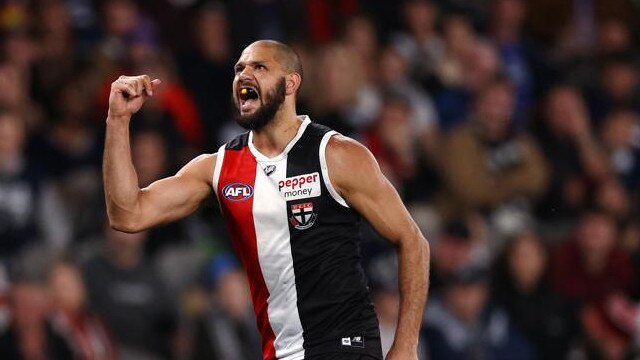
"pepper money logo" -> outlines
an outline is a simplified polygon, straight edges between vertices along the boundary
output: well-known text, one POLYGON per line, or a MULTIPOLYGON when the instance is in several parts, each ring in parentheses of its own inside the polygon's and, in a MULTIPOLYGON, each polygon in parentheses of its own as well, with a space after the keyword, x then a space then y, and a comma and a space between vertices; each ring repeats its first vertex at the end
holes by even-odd
POLYGON ((229 200, 235 202, 247 200, 249 198, 253 195, 253 189, 251 185, 244 183, 240 182, 236 182, 227 185, 224 187, 222 192, 224 197, 229 200))
POLYGON ((298 175, 281 180, 278 183, 278 187, 281 195, 286 201, 297 200, 321 196, 320 178, 318 172, 313 173, 298 175))

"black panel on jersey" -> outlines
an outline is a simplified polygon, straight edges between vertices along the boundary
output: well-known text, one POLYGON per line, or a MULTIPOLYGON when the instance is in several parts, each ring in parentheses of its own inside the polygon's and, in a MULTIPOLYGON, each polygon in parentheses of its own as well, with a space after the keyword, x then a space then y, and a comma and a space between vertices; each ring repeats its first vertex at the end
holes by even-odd
POLYGON ((329 352, 348 352, 369 354, 377 358, 381 356, 378 322, 369 294, 361 262, 359 243, 359 227, 360 217, 356 212, 337 203, 331 195, 322 179, 319 155, 319 148, 322 138, 330 129, 310 122, 302 136, 288 154, 287 178, 316 172, 320 173, 321 196, 288 201, 287 208, 289 219, 293 216, 291 206, 295 204, 312 203, 313 212, 316 216, 314 224, 306 229, 297 229, 293 220, 289 224, 292 254, 298 300, 298 310, 303 330, 305 353, 309 356, 329 352), (344 346, 340 343, 342 338, 363 336, 365 346, 344 346))
POLYGON ((227 143, 227 144, 225 148, 227 150, 240 150, 244 147, 248 145, 249 131, 244 133, 237 136, 227 143))

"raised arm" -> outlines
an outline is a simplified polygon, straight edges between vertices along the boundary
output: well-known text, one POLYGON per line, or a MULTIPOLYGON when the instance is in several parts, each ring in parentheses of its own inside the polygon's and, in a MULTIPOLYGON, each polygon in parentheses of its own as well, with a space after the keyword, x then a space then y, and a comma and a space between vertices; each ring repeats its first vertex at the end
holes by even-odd
POLYGON ((176 175, 157 181, 143 189, 139 188, 137 175, 131 159, 129 125, 132 115, 138 111, 148 96, 152 96, 160 81, 156 80, 151 81, 147 75, 129 77, 122 76, 112 84, 109 102, 109 111, 106 122, 106 135, 103 162, 103 173, 105 198, 110 225, 117 230, 128 232, 137 232, 159 224, 169 222, 186 216, 194 211, 198 206, 211 192, 211 182, 209 178, 213 173, 216 155, 202 155, 194 159, 182 168, 176 175))
POLYGON ((401 300, 398 325, 393 345, 387 356, 387 360, 417 360, 418 336, 427 295, 430 252, 429 246, 418 227, 409 214, 396 191, 382 173, 374 157, 364 146, 353 140, 342 136, 333 136, 327 147, 327 164, 332 184, 349 205, 357 211, 383 236, 396 246, 399 258, 399 287, 401 300))

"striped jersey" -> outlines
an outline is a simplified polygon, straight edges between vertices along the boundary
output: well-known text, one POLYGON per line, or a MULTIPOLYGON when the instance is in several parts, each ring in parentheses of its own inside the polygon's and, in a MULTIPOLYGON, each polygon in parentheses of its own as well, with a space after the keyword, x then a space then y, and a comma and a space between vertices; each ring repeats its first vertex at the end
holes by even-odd
POLYGON ((241 135, 219 148, 213 179, 213 185, 234 247, 247 274, 258 327, 262 337, 264 359, 296 360, 324 353, 337 352, 363 353, 381 358, 378 324, 360 262, 359 237, 359 215, 351 209, 330 183, 325 154, 328 141, 336 132, 310 121, 309 117, 301 116, 302 122, 297 133, 280 155, 270 158, 260 153, 252 144, 252 131, 241 135))

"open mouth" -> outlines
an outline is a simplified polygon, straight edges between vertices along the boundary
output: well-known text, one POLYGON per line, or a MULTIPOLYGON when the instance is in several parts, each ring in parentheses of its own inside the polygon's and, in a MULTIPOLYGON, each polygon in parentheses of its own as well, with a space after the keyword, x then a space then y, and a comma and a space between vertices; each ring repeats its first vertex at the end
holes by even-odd
POLYGON ((240 107, 241 111, 247 111, 254 107, 257 107, 259 104, 260 97, 258 92, 256 88, 252 86, 241 86, 238 92, 238 98, 240 103, 240 107))

